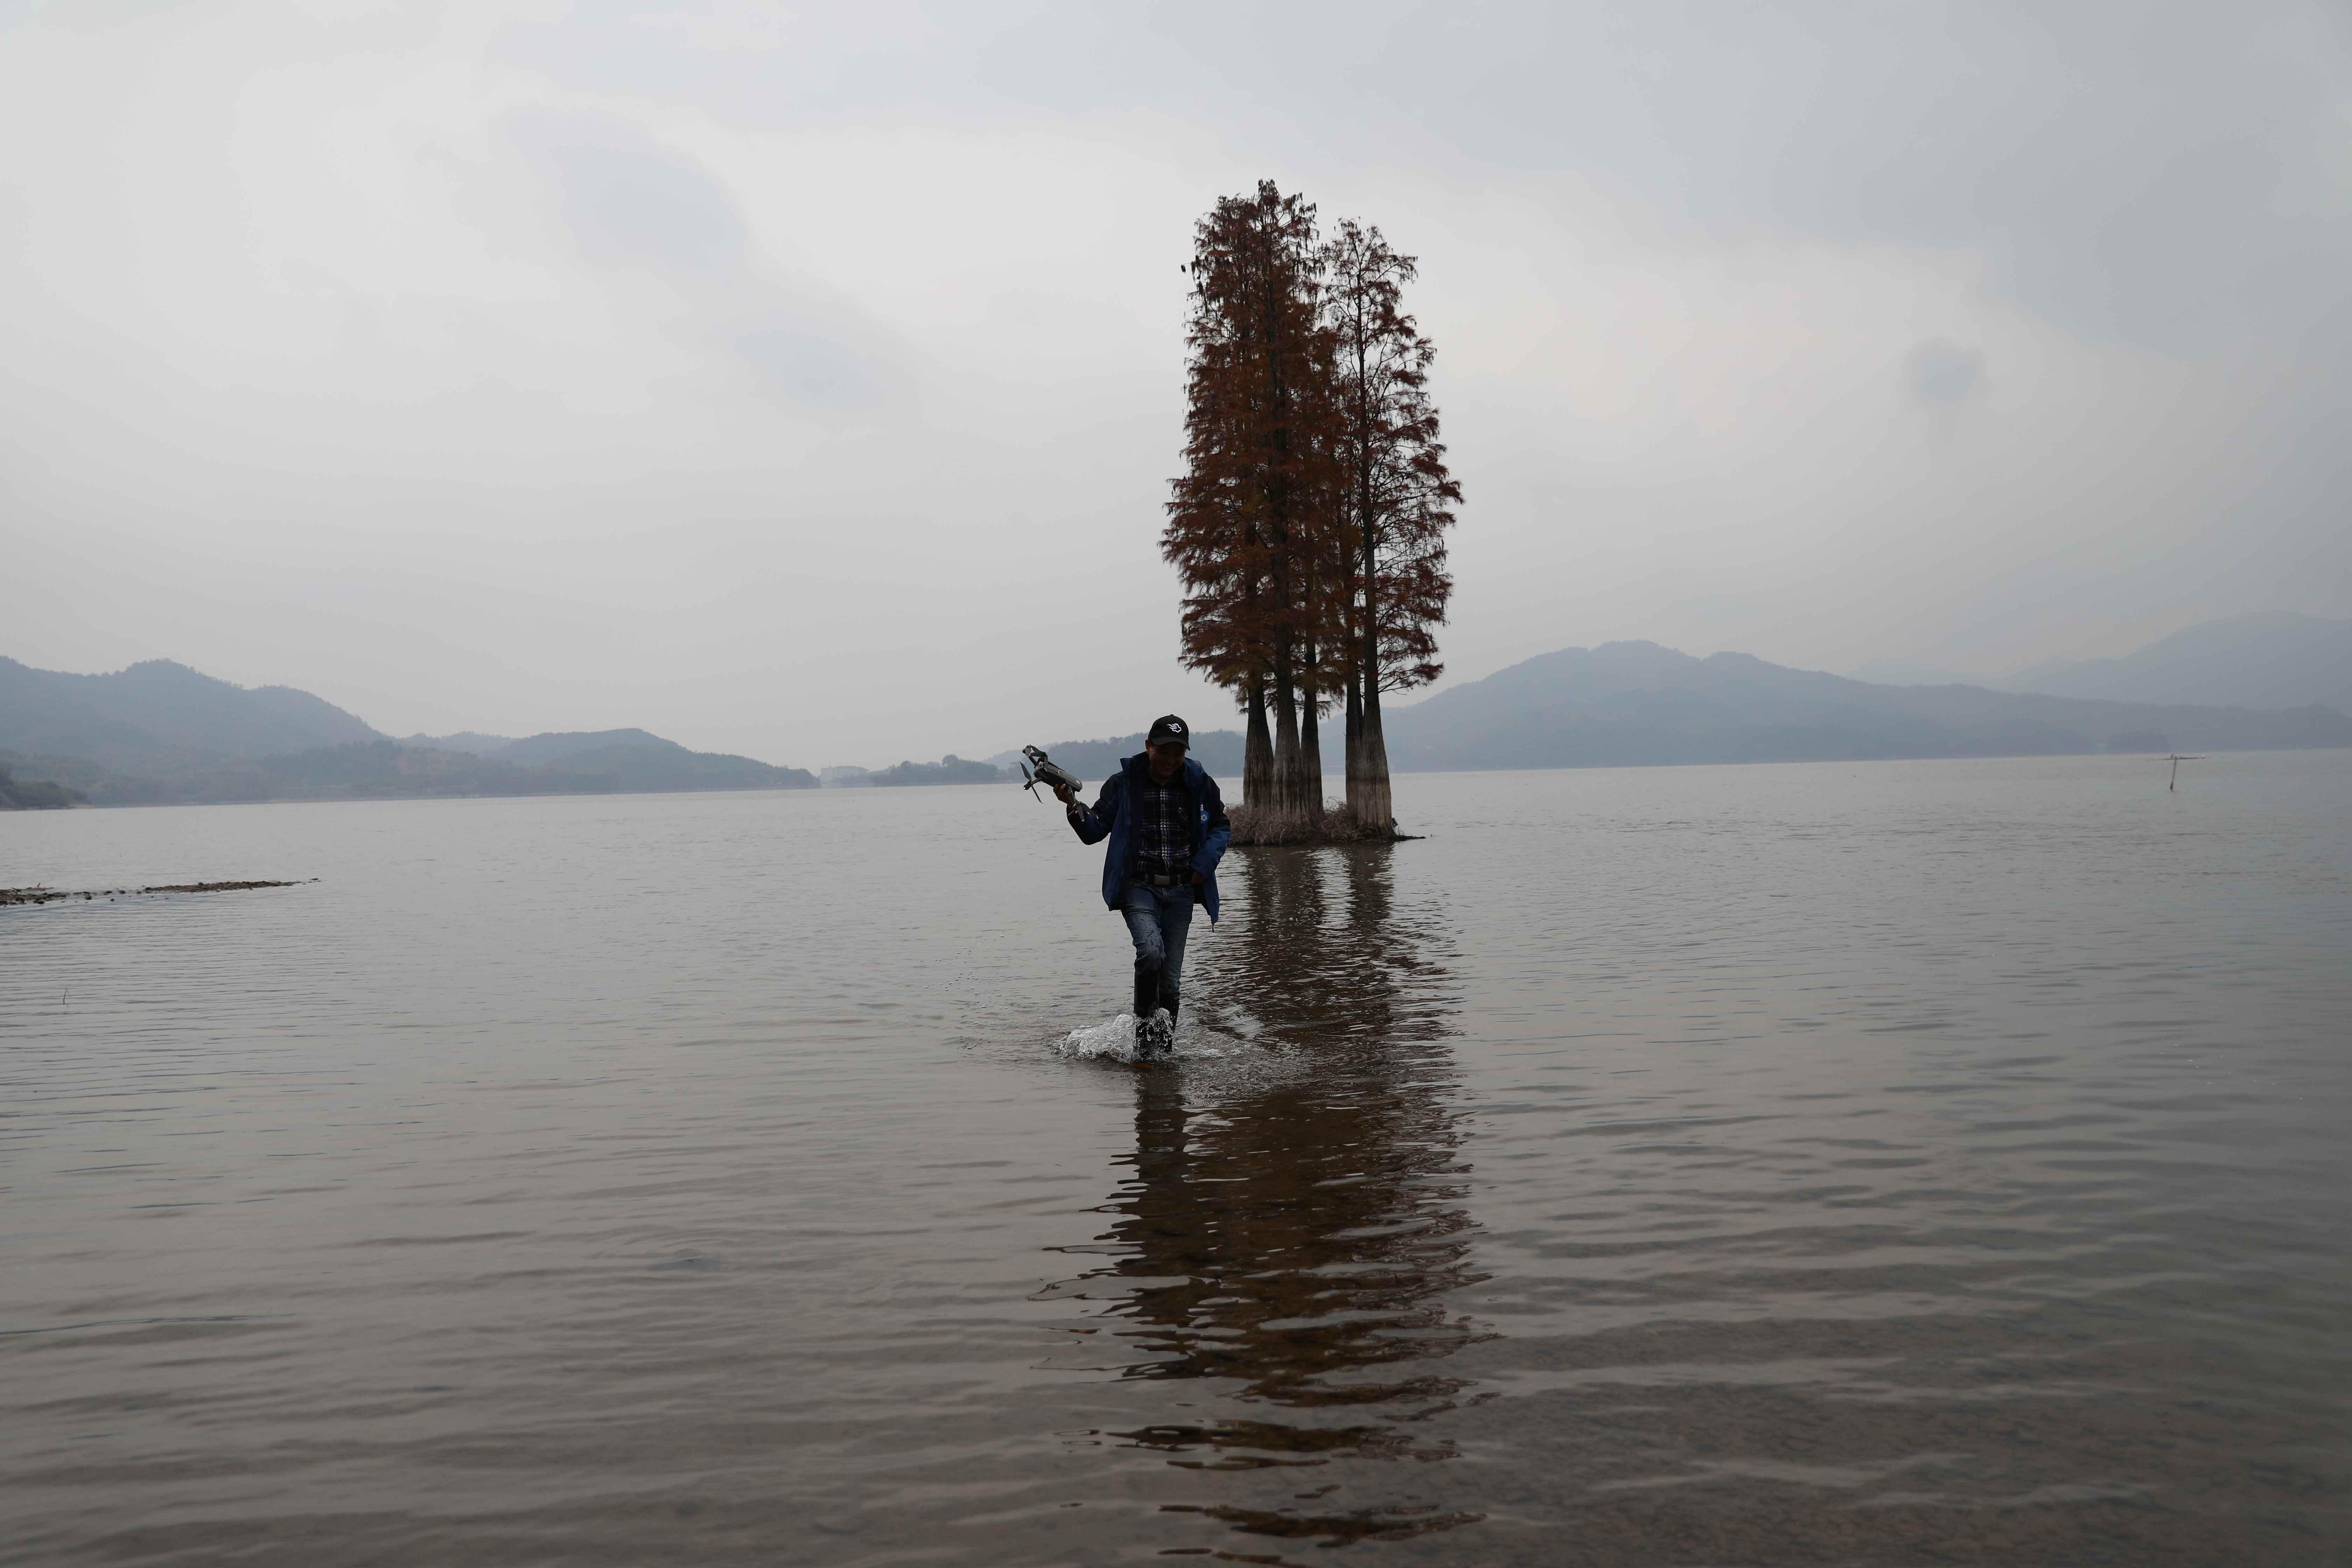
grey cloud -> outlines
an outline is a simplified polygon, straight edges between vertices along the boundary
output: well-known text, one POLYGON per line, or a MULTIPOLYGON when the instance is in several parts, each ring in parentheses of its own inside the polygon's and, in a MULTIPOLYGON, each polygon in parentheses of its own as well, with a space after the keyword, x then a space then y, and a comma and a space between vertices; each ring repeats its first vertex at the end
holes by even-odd
POLYGON ((606 121, 525 116, 509 125, 510 139, 541 173, 556 197, 561 218, 588 258, 605 264, 639 264, 684 272, 713 271, 740 263, 749 250, 745 227, 731 198, 711 176, 687 160, 655 147, 630 128, 606 121))
POLYGON ((680 269, 712 269, 740 259, 746 244, 742 226, 731 205, 713 183, 679 161, 649 153, 600 148, 566 148, 556 151, 551 158, 560 176, 565 216, 589 253, 597 259, 641 260, 680 269))
POLYGON ((586 259, 604 267, 646 267, 677 290, 688 305, 674 327, 748 367, 761 386, 786 405, 814 413, 874 409, 904 388, 890 335, 825 291, 803 289, 760 261, 735 197, 713 174, 692 160, 658 146, 633 126, 604 118, 529 115, 511 121, 508 135, 553 196, 556 218, 586 259))
MULTIPOLYGON (((1745 7, 1654 0, 1635 6, 1440 5, 1366 0, 1339 28, 1318 7, 1194 0, 1127 13, 1067 3, 992 12, 946 4, 929 8, 941 46, 864 58, 853 75, 822 54, 760 68, 737 61, 710 83, 730 110, 763 119, 822 122, 854 113, 988 113, 1016 106, 1084 114, 1145 105, 1221 130, 1275 162, 1313 167, 1406 159, 1519 170, 1590 172, 1699 232, 1729 236, 1760 227, 1983 250, 2021 300, 2076 331, 2164 350, 2204 346, 2252 319, 2279 321, 2315 308, 2352 260, 2352 210, 2340 189, 2299 217, 2284 213, 2316 140, 2338 133, 2352 82, 2352 12, 2310 0, 2236 5, 2115 0, 1857 6, 1826 0, 1745 7)), ((580 63, 608 86, 663 79, 665 52, 603 50, 580 63)))
MULTIPOLYGON (((1270 164, 1313 168, 1403 159, 1531 172, 1575 170, 1617 185, 1669 220, 1719 237, 1777 227, 1845 240, 1969 248, 1990 258, 2000 288, 2075 332, 2165 352, 2198 352, 2249 331, 2287 336, 2339 297, 2352 261, 2352 205, 2326 143, 2343 140, 2352 93, 2352 11, 2315 0, 2232 5, 2116 0, 1858 6, 1821 0, 1748 7, 1652 0, 1637 6, 1440 5, 1365 0, 1339 28, 1318 7, 1192 0, 1127 13, 1061 3, 991 11, 943 3, 927 7, 938 43, 844 58, 823 49, 698 62, 698 90, 756 121, 824 123, 863 115, 1121 111, 1143 105, 1223 131, 1270 164)), ((525 54, 615 89, 670 82, 696 53, 638 28, 644 47, 517 45, 525 54)), ((604 0, 617 23, 630 0, 604 0)))
POLYGON ((794 399, 813 405, 840 408, 869 406, 880 400, 884 390, 880 378, 844 344, 815 333, 786 328, 763 328, 743 333, 735 340, 736 349, 770 384, 794 399))
POLYGON ((1948 406, 1962 402, 1977 391, 1986 378, 1982 353, 1943 340, 1929 340, 1916 344, 1906 357, 1906 378, 1910 392, 1921 403, 1948 406))

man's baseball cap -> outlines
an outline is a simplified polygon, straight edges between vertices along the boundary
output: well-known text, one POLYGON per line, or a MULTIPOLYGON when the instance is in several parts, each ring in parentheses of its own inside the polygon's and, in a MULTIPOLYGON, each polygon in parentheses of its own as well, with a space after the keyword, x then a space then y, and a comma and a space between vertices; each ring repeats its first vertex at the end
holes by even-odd
POLYGON ((1189 730, 1184 721, 1172 713, 1157 719, 1151 725, 1147 737, 1147 746, 1152 746, 1171 743, 1189 749, 1189 730))

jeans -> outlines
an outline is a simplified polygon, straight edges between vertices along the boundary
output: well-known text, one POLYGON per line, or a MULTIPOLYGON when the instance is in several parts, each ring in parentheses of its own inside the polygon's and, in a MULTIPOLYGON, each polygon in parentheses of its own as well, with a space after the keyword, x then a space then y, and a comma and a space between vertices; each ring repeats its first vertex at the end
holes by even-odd
POLYGON ((1186 942, 1194 909, 1193 891, 1190 887, 1164 888, 1130 884, 1125 894, 1122 910, 1134 942, 1134 1013, 1139 1020, 1149 1018, 1154 1007, 1166 1008, 1173 1018, 1179 1010, 1181 975, 1186 942))

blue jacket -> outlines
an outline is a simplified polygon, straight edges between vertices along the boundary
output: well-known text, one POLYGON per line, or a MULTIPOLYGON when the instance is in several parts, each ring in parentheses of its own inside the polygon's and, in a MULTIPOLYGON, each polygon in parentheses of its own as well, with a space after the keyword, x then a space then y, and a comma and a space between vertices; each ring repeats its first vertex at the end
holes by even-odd
MULTIPOLYGON (((1091 844, 1108 838, 1101 889, 1108 908, 1121 910, 1136 855, 1129 805, 1132 790, 1150 784, 1148 753, 1139 753, 1123 761, 1119 771, 1105 782, 1092 808, 1079 807, 1072 826, 1082 842, 1091 844)), ((1188 757, 1183 764, 1180 785, 1189 792, 1196 808, 1192 816, 1191 868, 1204 879, 1197 893, 1213 925, 1220 909, 1215 868, 1230 841, 1231 828, 1218 786, 1198 763, 1188 757)))

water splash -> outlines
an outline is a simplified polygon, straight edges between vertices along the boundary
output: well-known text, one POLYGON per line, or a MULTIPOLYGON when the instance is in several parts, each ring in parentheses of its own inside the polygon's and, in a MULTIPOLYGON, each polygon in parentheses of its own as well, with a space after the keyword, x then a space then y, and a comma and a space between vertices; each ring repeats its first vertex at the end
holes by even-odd
POLYGON ((1136 1019, 1131 1013, 1122 1013, 1106 1021, 1073 1029, 1060 1042, 1057 1048, 1065 1056, 1083 1059, 1106 1058, 1129 1063, 1136 1060, 1136 1019))

